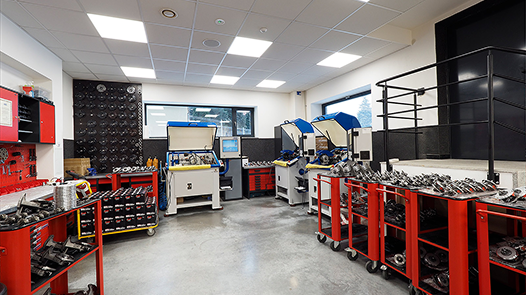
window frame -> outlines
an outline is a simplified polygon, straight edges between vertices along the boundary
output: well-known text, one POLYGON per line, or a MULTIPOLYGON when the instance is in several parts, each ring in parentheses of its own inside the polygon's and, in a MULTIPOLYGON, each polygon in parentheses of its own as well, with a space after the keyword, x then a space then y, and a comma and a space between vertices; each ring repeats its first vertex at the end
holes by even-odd
MULTIPOLYGON (((178 107, 185 107, 208 108, 219 108, 230 109, 232 113, 232 136, 249 137, 255 137, 255 131, 254 116, 255 108, 251 107, 231 106, 207 105, 180 104, 162 103, 148 102, 144 102, 144 124, 146 128, 148 125, 147 114, 147 110, 148 106, 178 107), (237 132, 237 111, 249 111, 251 118, 251 134, 238 135, 237 132)), ((160 139, 167 138, 166 136, 162 137, 154 137, 148 136, 149 139, 160 139)))
POLYGON ((327 106, 328 106, 339 103, 345 101, 355 99, 362 96, 371 95, 371 90, 367 90, 351 95, 346 96, 342 98, 341 98, 328 102, 322 104, 322 115, 326 115, 327 114, 326 110, 327 106))

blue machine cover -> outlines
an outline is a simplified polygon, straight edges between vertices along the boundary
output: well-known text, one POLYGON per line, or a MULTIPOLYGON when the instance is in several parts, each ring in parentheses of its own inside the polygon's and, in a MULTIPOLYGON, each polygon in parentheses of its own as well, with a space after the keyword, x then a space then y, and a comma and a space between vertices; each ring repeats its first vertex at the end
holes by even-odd
POLYGON ((360 128, 361 126, 357 118, 353 116, 346 113, 341 112, 337 112, 316 117, 311 123, 315 128, 327 138, 337 147, 346 147, 347 143, 347 131, 353 128, 360 128))

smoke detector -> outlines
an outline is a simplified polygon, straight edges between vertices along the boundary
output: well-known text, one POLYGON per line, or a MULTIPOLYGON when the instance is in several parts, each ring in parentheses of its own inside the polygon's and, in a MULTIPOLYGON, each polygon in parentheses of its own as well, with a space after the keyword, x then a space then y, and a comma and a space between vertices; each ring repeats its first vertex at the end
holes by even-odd
POLYGON ((225 20, 219 18, 215 20, 215 24, 219 26, 221 26, 225 24, 225 20))
POLYGON ((177 17, 178 15, 174 10, 167 8, 162 8, 160 12, 163 17, 172 19, 177 17))
POLYGON ((203 45, 210 48, 216 48, 220 46, 221 45, 220 41, 212 39, 206 39, 203 41, 203 45))

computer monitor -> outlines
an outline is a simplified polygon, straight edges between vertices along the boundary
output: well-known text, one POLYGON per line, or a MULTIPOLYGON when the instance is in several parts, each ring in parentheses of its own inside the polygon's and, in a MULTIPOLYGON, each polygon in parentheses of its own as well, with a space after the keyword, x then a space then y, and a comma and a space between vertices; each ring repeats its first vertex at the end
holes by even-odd
POLYGON ((220 158, 224 159, 235 158, 241 158, 241 137, 220 137, 220 158))

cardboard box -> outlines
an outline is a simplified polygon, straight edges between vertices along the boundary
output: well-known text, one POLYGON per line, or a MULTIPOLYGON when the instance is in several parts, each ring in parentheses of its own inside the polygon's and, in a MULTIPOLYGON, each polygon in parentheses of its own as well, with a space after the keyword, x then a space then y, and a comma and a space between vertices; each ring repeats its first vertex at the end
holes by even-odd
POLYGON ((91 168, 90 162, 90 158, 71 158, 67 159, 64 159, 64 177, 71 177, 70 175, 66 173, 67 170, 71 170, 81 176, 84 176, 88 174, 88 172, 87 168, 91 168))

